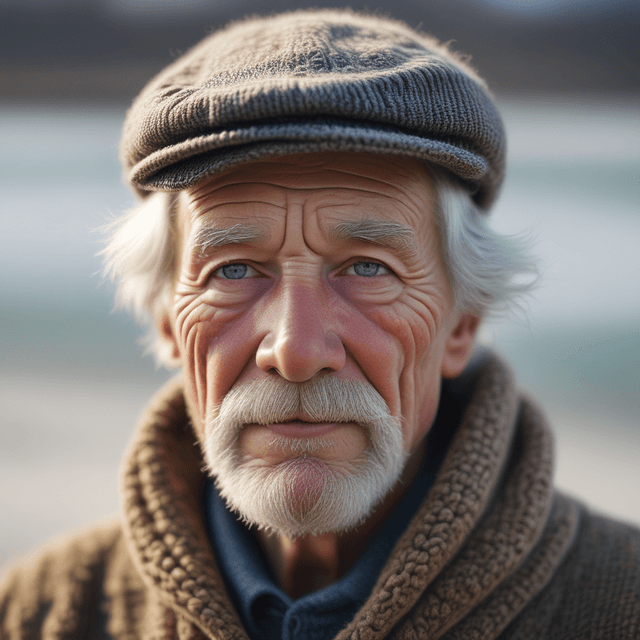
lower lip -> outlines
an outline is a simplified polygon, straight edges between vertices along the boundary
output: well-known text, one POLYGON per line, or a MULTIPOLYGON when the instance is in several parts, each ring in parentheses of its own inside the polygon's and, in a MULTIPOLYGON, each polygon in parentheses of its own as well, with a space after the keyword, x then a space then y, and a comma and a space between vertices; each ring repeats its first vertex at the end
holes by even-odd
POLYGON ((337 429, 345 424, 331 423, 316 423, 294 422, 282 423, 264 425, 271 431, 278 435, 291 438, 318 437, 325 435, 337 429))

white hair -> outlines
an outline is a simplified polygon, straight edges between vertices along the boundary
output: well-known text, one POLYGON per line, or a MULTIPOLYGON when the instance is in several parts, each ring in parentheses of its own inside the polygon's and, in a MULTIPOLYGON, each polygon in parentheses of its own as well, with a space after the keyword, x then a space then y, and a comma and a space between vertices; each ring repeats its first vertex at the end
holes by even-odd
POLYGON ((539 278, 538 264, 531 252, 531 238, 528 234, 514 235, 499 234, 490 227, 487 213, 479 209, 463 186, 442 169, 431 168, 430 173, 434 181, 439 205, 436 209, 436 221, 440 235, 442 255, 453 292, 456 308, 460 311, 485 318, 506 313, 537 285, 539 278))
MULTIPOLYGON (((116 283, 116 307, 132 312, 139 324, 146 324, 158 318, 160 314, 170 306, 176 254, 175 221, 177 194, 158 192, 150 195, 142 202, 101 229, 107 240, 106 247, 100 253, 103 257, 105 265, 104 274, 116 283)), ((146 339, 148 353, 155 353, 157 364, 166 364, 161 343, 153 326, 146 339)))
MULTIPOLYGON (((537 265, 530 252, 530 241, 527 236, 501 235, 490 228, 487 214, 478 208, 463 185, 444 170, 430 166, 439 201, 436 211, 436 222, 441 238, 441 250, 458 310, 485 318, 505 312, 517 304, 518 299, 532 290, 538 279, 537 265)), ((170 304, 176 258, 175 221, 177 194, 157 192, 150 195, 141 203, 102 229, 108 242, 102 253, 105 261, 105 275, 117 283, 116 306, 130 310, 141 323, 156 319, 170 304)), ((166 363, 159 340, 153 328, 148 337, 148 351, 154 353, 159 364, 166 363)))

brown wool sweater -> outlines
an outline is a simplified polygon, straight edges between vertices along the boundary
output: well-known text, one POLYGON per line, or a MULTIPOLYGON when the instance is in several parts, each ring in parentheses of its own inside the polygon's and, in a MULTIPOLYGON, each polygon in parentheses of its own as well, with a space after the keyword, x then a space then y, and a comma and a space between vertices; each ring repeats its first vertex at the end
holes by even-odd
MULTIPOLYGON (((589 514, 584 507, 552 489, 553 440, 542 413, 518 392, 509 370, 494 357, 480 367, 461 423, 430 492, 392 552, 367 602, 338 637, 342 640, 408 639, 619 640, 640 638, 640 530, 589 514)), ((176 378, 159 393, 144 414, 124 461, 122 477, 123 522, 102 526, 73 537, 23 563, 6 577, 0 587, 0 636, 1 640, 107 638, 156 640, 209 638, 241 640, 247 637, 227 595, 206 536, 200 502, 203 481, 202 462, 185 411, 180 380, 176 378)))

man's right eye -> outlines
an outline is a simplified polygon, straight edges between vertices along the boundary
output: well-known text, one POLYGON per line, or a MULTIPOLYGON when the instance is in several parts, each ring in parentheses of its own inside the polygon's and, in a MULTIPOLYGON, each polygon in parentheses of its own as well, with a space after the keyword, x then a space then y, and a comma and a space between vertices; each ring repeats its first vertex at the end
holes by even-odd
POLYGON ((231 264, 223 265, 214 272, 214 276, 224 279, 232 279, 237 280, 258 275, 258 272, 250 266, 244 263, 233 263, 231 264))

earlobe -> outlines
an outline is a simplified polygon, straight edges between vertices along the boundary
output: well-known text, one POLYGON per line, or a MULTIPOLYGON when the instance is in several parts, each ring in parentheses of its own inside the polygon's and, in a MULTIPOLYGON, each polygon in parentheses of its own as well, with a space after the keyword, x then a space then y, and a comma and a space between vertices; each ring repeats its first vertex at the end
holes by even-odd
POLYGON ((480 324, 480 317, 469 314, 465 314, 459 320, 447 339, 443 356, 441 374, 443 378, 449 379, 454 378, 460 374, 465 368, 472 354, 475 340, 475 337, 480 324))
POLYGON ((162 313, 156 321, 156 329, 158 336, 159 355, 162 362, 167 368, 179 368, 181 364, 180 352, 178 346, 173 330, 170 317, 168 313, 162 313))

